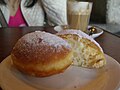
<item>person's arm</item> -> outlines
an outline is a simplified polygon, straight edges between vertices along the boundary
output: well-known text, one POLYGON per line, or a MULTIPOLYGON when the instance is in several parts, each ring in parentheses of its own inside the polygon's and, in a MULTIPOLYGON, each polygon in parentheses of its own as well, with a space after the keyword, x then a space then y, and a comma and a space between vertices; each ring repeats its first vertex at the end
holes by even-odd
POLYGON ((53 0, 55 1, 51 0, 41 0, 43 7, 46 13, 47 19, 48 24, 51 25, 67 25, 67 0, 53 0))

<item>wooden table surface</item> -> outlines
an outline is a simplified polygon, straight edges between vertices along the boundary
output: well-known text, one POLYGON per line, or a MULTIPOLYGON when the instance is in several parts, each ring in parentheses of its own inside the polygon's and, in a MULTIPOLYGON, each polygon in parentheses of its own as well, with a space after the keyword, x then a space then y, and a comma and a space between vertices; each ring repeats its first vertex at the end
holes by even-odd
MULTIPOLYGON (((10 53, 14 45, 20 37, 21 37, 27 33, 40 30, 43 31, 51 32, 52 33, 56 33, 53 29, 53 27, 24 27, 20 28, 0 28, 0 62, 5 59, 9 54, 10 56, 10 53)), ((100 36, 96 38, 96 41, 100 44, 103 49, 105 53, 106 54, 112 57, 120 63, 120 37, 118 37, 112 34, 105 31, 104 32, 104 33, 100 36)))

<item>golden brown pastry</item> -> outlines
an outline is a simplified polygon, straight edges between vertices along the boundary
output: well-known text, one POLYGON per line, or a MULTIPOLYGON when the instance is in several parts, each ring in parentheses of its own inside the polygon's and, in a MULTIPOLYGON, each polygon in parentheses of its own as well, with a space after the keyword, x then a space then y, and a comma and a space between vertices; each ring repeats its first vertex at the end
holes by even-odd
POLYGON ((102 49, 96 41, 86 34, 82 32, 79 30, 66 30, 62 31, 56 34, 59 36, 68 41, 69 45, 70 43, 71 45, 72 46, 74 51, 72 52, 74 52, 73 55, 73 65, 82 66, 80 67, 95 68, 99 68, 105 65, 106 63, 106 62, 103 51, 102 49))
POLYGON ((63 72, 67 67, 71 65, 72 61, 72 55, 73 53, 71 47, 66 41, 59 37, 55 35, 49 33, 38 31, 36 32, 35 32, 27 34, 18 40, 18 41, 15 45, 11 53, 11 57, 13 62, 13 66, 14 64, 16 68, 23 72, 33 76, 41 77, 45 77, 56 74, 63 72))

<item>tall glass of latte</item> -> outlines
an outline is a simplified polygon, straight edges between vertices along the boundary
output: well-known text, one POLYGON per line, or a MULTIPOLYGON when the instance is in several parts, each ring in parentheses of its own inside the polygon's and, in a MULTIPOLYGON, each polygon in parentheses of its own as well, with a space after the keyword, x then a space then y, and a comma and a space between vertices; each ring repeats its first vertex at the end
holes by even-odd
POLYGON ((72 29, 82 30, 84 32, 88 31, 87 30, 87 29, 89 22, 91 12, 92 8, 92 3, 90 2, 83 2, 79 1, 81 2, 75 1, 68 1, 68 8, 67 12, 68 24, 69 28, 72 29))

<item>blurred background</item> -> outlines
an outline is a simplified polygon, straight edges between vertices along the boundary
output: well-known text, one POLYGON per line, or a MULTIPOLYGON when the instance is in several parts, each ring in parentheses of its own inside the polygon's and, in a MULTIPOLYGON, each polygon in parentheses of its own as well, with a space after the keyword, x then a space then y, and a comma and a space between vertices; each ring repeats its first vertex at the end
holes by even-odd
POLYGON ((117 35, 118 36, 120 36, 120 0, 76 0, 78 1, 82 1, 93 2, 93 6, 90 20, 90 23, 100 27, 101 28, 102 28, 108 31, 109 32, 110 32, 117 35))

